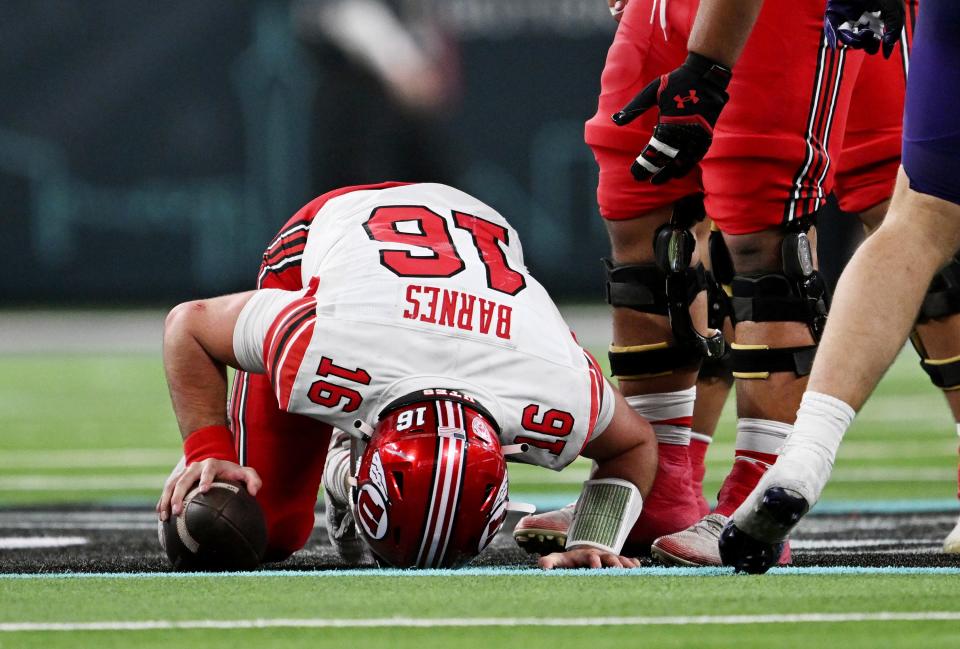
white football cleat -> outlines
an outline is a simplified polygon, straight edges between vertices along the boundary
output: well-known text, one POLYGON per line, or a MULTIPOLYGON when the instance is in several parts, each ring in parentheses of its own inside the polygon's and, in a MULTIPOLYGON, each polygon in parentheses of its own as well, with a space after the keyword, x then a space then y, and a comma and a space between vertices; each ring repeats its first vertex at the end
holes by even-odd
POLYGON ((949 554, 960 554, 960 520, 958 520, 957 524, 944 541, 943 552, 949 554))
POLYGON ((345 563, 356 564, 370 560, 368 549, 356 526, 349 500, 350 488, 349 484, 351 455, 351 437, 342 431, 334 429, 325 462, 322 480, 325 500, 325 524, 329 540, 340 557, 345 563))
POLYGON ((660 537, 653 542, 651 549, 652 556, 664 565, 679 566, 722 566, 722 561, 720 556, 718 542, 721 531, 729 519, 721 514, 713 513, 707 515, 688 528, 672 534, 660 537))
POLYGON ((520 519, 513 531, 513 536, 517 544, 528 552, 543 555, 564 551, 567 538, 567 532, 573 521, 576 503, 572 503, 558 510, 536 514, 527 515, 520 519))

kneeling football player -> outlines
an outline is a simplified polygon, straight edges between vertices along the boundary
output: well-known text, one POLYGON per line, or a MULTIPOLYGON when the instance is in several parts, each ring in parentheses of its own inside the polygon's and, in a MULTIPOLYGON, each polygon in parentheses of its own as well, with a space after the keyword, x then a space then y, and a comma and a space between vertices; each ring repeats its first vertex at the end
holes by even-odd
POLYGON ((637 561, 620 556, 657 470, 656 444, 651 428, 605 380, 594 359, 578 345, 543 287, 527 272, 516 232, 500 214, 471 196, 445 185, 385 183, 335 190, 308 203, 283 228, 264 254, 255 291, 180 304, 168 315, 164 337, 164 363, 173 404, 183 438, 185 462, 168 480, 157 508, 161 520, 181 514, 185 496, 198 481, 201 494, 218 478, 242 481, 264 511, 267 533, 266 561, 279 561, 304 546, 313 528, 315 503, 321 482, 325 487, 328 533, 345 560, 358 561, 368 547, 380 562, 401 567, 447 567, 463 565, 479 553, 499 530, 509 506, 504 458, 560 470, 581 454, 597 464, 581 495, 564 551, 540 558, 542 567, 632 567, 637 561), (226 368, 237 367, 228 415, 226 368), (350 459, 351 438, 356 440, 356 462, 350 459))

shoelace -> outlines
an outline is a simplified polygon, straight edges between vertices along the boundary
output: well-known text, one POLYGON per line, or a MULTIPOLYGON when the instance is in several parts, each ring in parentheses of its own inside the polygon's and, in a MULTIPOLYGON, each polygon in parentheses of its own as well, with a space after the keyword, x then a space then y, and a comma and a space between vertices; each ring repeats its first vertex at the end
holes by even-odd
POLYGON ((711 536, 718 538, 727 520, 714 516, 708 516, 697 523, 697 527, 703 530, 711 536))

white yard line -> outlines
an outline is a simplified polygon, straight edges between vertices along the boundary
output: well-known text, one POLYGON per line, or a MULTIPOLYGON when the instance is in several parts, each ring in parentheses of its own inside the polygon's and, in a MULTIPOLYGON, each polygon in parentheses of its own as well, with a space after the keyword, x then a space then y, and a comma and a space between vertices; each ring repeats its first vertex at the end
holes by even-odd
POLYGON ((169 465, 171 469, 179 459, 180 451, 173 441, 170 448, 91 449, 12 450, 0 451, 0 468, 66 468, 148 467, 169 465))
POLYGON ((107 310, 103 311, 65 310, 61 311, 38 310, 34 311, 0 311, 0 354, 110 353, 160 353, 165 312, 157 310, 107 310))
POLYGON ((934 612, 872 612, 741 615, 597 617, 593 618, 505 617, 420 618, 416 617, 364 618, 309 618, 303 619, 267 618, 232 620, 154 620, 132 621, 66 622, 26 622, 0 623, 0 632, 75 631, 137 631, 185 629, 327 628, 426 628, 449 627, 513 627, 517 626, 554 627, 721 625, 804 623, 882 622, 889 621, 960 621, 960 611, 938 611, 934 612))
POLYGON ((83 537, 39 536, 31 537, 0 537, 0 549, 9 550, 63 547, 87 544, 87 539, 83 537))
POLYGON ((943 539, 886 539, 790 539, 791 550, 849 549, 863 550, 866 555, 874 551, 865 548, 878 548, 884 546, 927 546, 940 547, 943 539))
MULTIPOLYGON (((955 482, 957 478, 956 468, 918 467, 906 467, 878 465, 867 467, 848 467, 838 466, 831 477, 832 482, 852 483, 867 482, 955 482)), ((512 483, 531 482, 542 484, 580 484, 589 477, 589 465, 577 464, 559 473, 553 473, 542 471, 531 471, 525 467, 510 479, 512 483)))
MULTIPOLYGON (((850 459, 874 459, 878 460, 927 458, 933 459, 946 457, 955 458, 957 450, 957 442, 951 434, 955 432, 953 427, 946 432, 943 439, 912 440, 906 439, 899 441, 891 440, 887 441, 845 440, 839 452, 839 462, 850 459)), ((708 462, 728 465, 734 455, 735 447, 733 443, 715 442, 710 445, 708 462)))
MULTIPOLYGON (((160 490, 168 474, 164 473, 137 473, 133 474, 81 475, 53 474, 25 474, 0 476, 0 491, 124 491, 153 489, 160 490)), ((956 469, 936 468, 912 468, 877 466, 875 467, 847 468, 838 467, 831 480, 838 483, 888 482, 952 482, 956 480, 956 469)), ((589 469, 576 467, 559 474, 543 471, 535 474, 525 473, 522 478, 514 478, 515 483, 530 481, 546 484, 568 485, 581 484, 588 476, 589 469)))
MULTIPOLYGON (((55 530, 59 531, 70 530, 156 530, 157 524, 156 514, 152 510, 132 511, 115 511, 109 510, 79 512, 45 511, 0 511, 0 530, 55 530)), ((317 515, 313 527, 318 528, 324 525, 322 515, 317 515)))
POLYGON ((0 491, 117 491, 153 489, 159 491, 167 478, 167 474, 133 474, 129 475, 81 475, 77 476, 63 475, 20 475, 0 477, 0 491))
POLYGON ((830 481, 851 483, 862 482, 937 482, 942 481, 955 482, 957 478, 956 468, 945 469, 935 468, 909 468, 886 466, 876 466, 874 467, 850 468, 837 467, 830 481))

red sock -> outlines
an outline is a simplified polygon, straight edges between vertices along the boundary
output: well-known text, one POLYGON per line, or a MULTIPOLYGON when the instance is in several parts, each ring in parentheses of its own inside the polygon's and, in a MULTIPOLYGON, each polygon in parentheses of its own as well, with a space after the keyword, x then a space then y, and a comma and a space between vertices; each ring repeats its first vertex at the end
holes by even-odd
POLYGON ((735 460, 731 471, 724 481, 718 494, 718 504, 714 511, 725 516, 730 516, 746 498, 757 484, 769 466, 775 463, 778 455, 737 449, 735 453, 735 460))
POLYGON ((697 499, 701 515, 704 516, 710 512, 710 508, 703 494, 703 483, 706 471, 705 462, 705 457, 710 443, 698 437, 692 436, 688 450, 692 475, 691 477, 694 494, 697 499))
POLYGON ((687 445, 680 445, 659 443, 658 448, 658 470, 651 490, 644 501, 641 515, 628 538, 628 544, 631 549, 645 552, 653 541, 660 536, 673 533, 687 528, 700 518, 699 509, 695 501, 691 496, 691 487, 688 450, 687 445))

